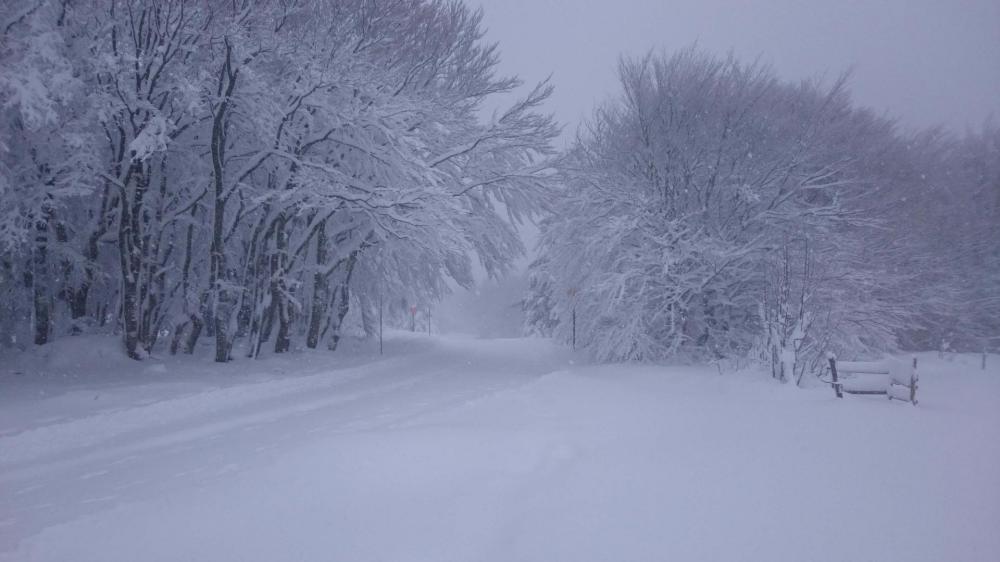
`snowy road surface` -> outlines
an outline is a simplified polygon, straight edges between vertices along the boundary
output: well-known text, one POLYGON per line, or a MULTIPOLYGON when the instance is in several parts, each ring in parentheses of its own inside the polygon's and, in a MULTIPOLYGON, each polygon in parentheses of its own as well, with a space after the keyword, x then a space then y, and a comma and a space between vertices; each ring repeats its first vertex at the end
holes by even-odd
MULTIPOLYGON (((1000 553, 1000 360, 981 372, 975 358, 922 356, 922 403, 917 407, 864 396, 837 401, 827 389, 792 390, 753 373, 721 374, 709 367, 574 366, 568 353, 544 341, 396 337, 394 355, 332 367, 309 366, 308 375, 248 377, 223 385, 121 384, 101 391, 115 397, 114 408, 97 408, 86 387, 40 399, 27 393, 5 402, 0 424, 0 560, 144 561, 203 560, 484 561, 807 560, 996 561, 1000 553), (52 406, 74 415, 47 415, 52 406)), ((254 370, 259 364, 243 361, 239 369, 254 370)))

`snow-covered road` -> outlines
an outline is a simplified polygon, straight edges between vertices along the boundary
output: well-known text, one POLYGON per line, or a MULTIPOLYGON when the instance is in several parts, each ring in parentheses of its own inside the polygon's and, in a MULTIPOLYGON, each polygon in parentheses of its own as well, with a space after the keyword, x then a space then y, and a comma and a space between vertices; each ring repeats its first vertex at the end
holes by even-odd
MULTIPOLYGON (((981 371, 967 357, 941 361, 925 356, 920 407, 871 398, 835 400, 827 389, 795 390, 749 373, 720 375, 708 367, 575 366, 566 351, 540 340, 483 340, 396 335, 393 356, 354 362, 343 368, 316 367, 301 376, 256 376, 245 382, 163 394, 158 401, 150 384, 121 385, 113 409, 97 409, 77 390, 78 416, 44 419, 7 415, 0 430, 0 553, 2 560, 428 560, 993 560, 1000 559, 1000 421, 1000 371, 981 371)), ((42 409, 58 396, 24 404, 42 409)))
POLYGON ((522 384, 553 370, 567 355, 552 352, 542 341, 526 348, 523 342, 499 341, 426 339, 420 342, 402 340, 395 348, 403 350, 389 359, 310 375, 212 389, 151 403, 141 387, 117 389, 127 403, 119 408, 22 430, 0 441, 0 550, 10 549, 21 538, 58 523, 126 502, 171 496, 181 490, 209 486, 245 468, 267 463, 297 447, 308 447, 322 437, 346 433, 386 430, 422 415, 452 407, 514 385, 522 384), (128 405, 129 395, 146 398, 137 405, 128 405))

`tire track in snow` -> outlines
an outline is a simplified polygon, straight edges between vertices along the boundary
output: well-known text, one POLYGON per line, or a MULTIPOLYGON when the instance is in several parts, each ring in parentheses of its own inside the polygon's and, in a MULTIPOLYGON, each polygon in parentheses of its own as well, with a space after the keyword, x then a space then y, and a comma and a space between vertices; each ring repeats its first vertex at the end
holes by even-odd
POLYGON ((512 357, 501 345, 485 342, 458 345, 430 340, 430 350, 331 373, 229 387, 58 424, 0 439, 0 518, 12 521, 0 535, 0 552, 11 549, 21 540, 55 524, 119 505, 167 495, 193 486, 200 487, 278 457, 286 449, 311 446, 313 442, 341 434, 403 428, 431 413, 446 411, 534 381, 561 364, 562 357, 550 350, 537 356, 512 357), (51 442, 40 444, 31 441, 54 437, 51 442), (20 448, 6 445, 20 441, 20 448))

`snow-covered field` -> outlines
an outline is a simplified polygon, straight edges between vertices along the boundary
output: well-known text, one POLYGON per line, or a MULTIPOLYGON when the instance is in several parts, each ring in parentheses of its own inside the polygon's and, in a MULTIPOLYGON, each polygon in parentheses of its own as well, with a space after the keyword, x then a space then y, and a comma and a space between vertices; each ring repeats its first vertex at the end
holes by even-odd
POLYGON ((752 372, 721 374, 713 367, 584 366, 565 350, 541 340, 482 340, 393 334, 381 359, 360 348, 335 356, 306 353, 215 368, 203 361, 179 359, 135 365, 116 358, 101 339, 58 341, 46 357, 8 358, 0 371, 0 547, 1 560, 144 561, 164 560, 537 561, 741 560, 786 561, 994 561, 1000 558, 1000 357, 981 372, 978 357, 921 355, 921 403, 917 407, 876 397, 835 398, 828 388, 796 390, 752 372))

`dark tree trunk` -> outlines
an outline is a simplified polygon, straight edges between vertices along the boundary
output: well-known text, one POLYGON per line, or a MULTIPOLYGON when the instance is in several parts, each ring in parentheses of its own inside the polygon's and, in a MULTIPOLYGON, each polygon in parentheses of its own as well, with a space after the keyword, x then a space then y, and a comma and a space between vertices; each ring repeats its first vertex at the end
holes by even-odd
POLYGON ((210 285, 213 299, 212 320, 216 345, 215 362, 228 362, 231 357, 231 343, 228 332, 228 324, 232 306, 225 252, 225 214, 227 199, 224 175, 227 114, 231 96, 234 90, 238 71, 234 69, 232 48, 227 38, 225 42, 226 53, 219 77, 219 95, 221 99, 213 117, 211 148, 211 155, 213 171, 213 206, 212 239, 210 253, 210 285))
POLYGON ((334 328, 328 348, 332 351, 336 350, 342 335, 341 331, 344 319, 349 311, 350 291, 346 282, 339 285, 336 289, 338 293, 336 317, 334 321, 334 328))
POLYGON ((48 231, 47 210, 43 210, 40 216, 35 220, 35 242, 33 250, 32 296, 34 311, 34 343, 39 346, 48 343, 50 336, 50 306, 48 293, 46 287, 49 276, 46 271, 48 259, 48 231))
MULTIPOLYGON (((60 299, 67 303, 71 319, 75 321, 86 316, 86 299, 89 288, 85 291, 82 283, 80 287, 74 287, 73 280, 74 267, 71 260, 64 258, 61 264, 62 276, 61 281, 62 287, 59 293, 60 299)), ((56 240, 61 247, 66 247, 69 242, 69 236, 65 223, 56 216, 54 212, 50 214, 51 226, 56 236, 56 240)), ((79 332, 80 327, 74 322, 72 328, 74 334, 79 332)))
POLYGON ((278 331, 276 335, 274 353, 281 353, 287 352, 290 348, 290 328, 293 317, 293 311, 288 299, 279 299, 277 305, 278 327, 278 331))
POLYGON ((174 237, 172 232, 164 244, 163 214, 165 202, 168 196, 167 189, 167 180, 166 159, 161 157, 159 187, 155 213, 151 221, 149 215, 144 215, 143 226, 146 233, 142 239, 143 253, 146 257, 144 267, 143 305, 141 331, 141 342, 147 353, 152 353, 157 342, 164 319, 163 305, 166 299, 166 267, 174 248, 174 237))
POLYGON ((179 323, 174 326, 173 335, 171 339, 171 343, 169 349, 169 353, 175 356, 180 349, 181 342, 182 342, 187 329, 190 324, 190 320, 186 320, 179 323))
POLYGON ((329 346, 330 351, 335 351, 342 336, 342 329, 344 320, 349 311, 350 305, 350 283, 360 250, 354 250, 349 256, 345 265, 345 277, 342 283, 335 289, 338 293, 337 310, 333 332, 329 346))
MULTIPOLYGON (((103 190, 100 208, 93 231, 89 235, 83 249, 83 277, 79 286, 72 293, 72 297, 69 302, 71 316, 74 320, 85 317, 91 288, 93 286, 99 253, 99 241, 106 233, 111 223, 108 217, 109 209, 115 199, 112 193, 111 184, 106 182, 103 190)), ((104 322, 99 317, 99 322, 104 322)))
POLYGON ((261 322, 260 334, 258 339, 258 343, 254 353, 254 357, 258 356, 263 343, 269 340, 274 324, 274 320, 276 308, 276 302, 272 295, 270 302, 265 309, 261 322))
POLYGON ((329 298, 329 280, 328 275, 325 271, 328 258, 325 220, 318 226, 316 253, 316 261, 317 271, 314 276, 314 286, 307 338, 307 347, 314 350, 319 344, 322 323, 327 314, 327 305, 329 298))
MULTIPOLYGON (((185 312, 188 318, 177 325, 171 347, 171 354, 175 354, 180 348, 181 342, 185 340, 184 349, 185 354, 192 354, 200 334, 202 321, 198 315, 198 311, 191 311, 189 307, 191 306, 191 283, 190 274, 193 255, 193 247, 194 227, 191 223, 186 230, 184 248, 185 253, 181 269, 181 294, 183 299, 185 312), (185 332, 189 337, 184 340, 185 332), (191 330, 187 332, 189 325, 191 330)), ((191 210, 191 217, 193 223, 197 218, 198 207, 196 203, 191 210)))
POLYGON ((291 323, 293 319, 293 311, 288 292, 290 290, 285 279, 285 270, 288 248, 287 234, 285 228, 287 220, 282 212, 278 217, 278 224, 275 233, 275 257, 273 261, 272 276, 274 280, 274 288, 272 292, 272 299, 276 306, 276 318, 278 322, 278 330, 276 335, 274 353, 282 353, 290 350, 290 337, 291 323))
POLYGON ((204 327, 204 322, 200 316, 196 315, 190 316, 191 322, 191 327, 184 350, 184 353, 190 355, 194 353, 199 338, 204 327))
POLYGON ((265 205, 265 209, 255 228, 247 256, 249 267, 244 281, 245 285, 251 287, 250 296, 243 308, 247 309, 249 330, 249 348, 247 352, 248 357, 253 358, 258 355, 261 345, 261 338, 263 323, 263 307, 262 302, 268 294, 269 288, 267 283, 262 274, 268 270, 267 248, 269 247, 269 241, 273 233, 273 223, 270 219, 270 208, 265 205))
POLYGON ((124 342, 127 355, 133 359, 139 360, 143 358, 139 351, 141 332, 141 286, 140 279, 143 259, 140 235, 140 213, 148 178, 141 168, 141 164, 135 163, 130 171, 128 180, 135 179, 135 189, 131 202, 123 198, 120 211, 119 226, 119 253, 122 281, 121 317, 124 331, 124 342))
POLYGON ((73 290, 68 301, 71 317, 71 319, 76 320, 86 317, 87 313, 87 306, 91 284, 89 280, 85 280, 74 290, 73 290))

